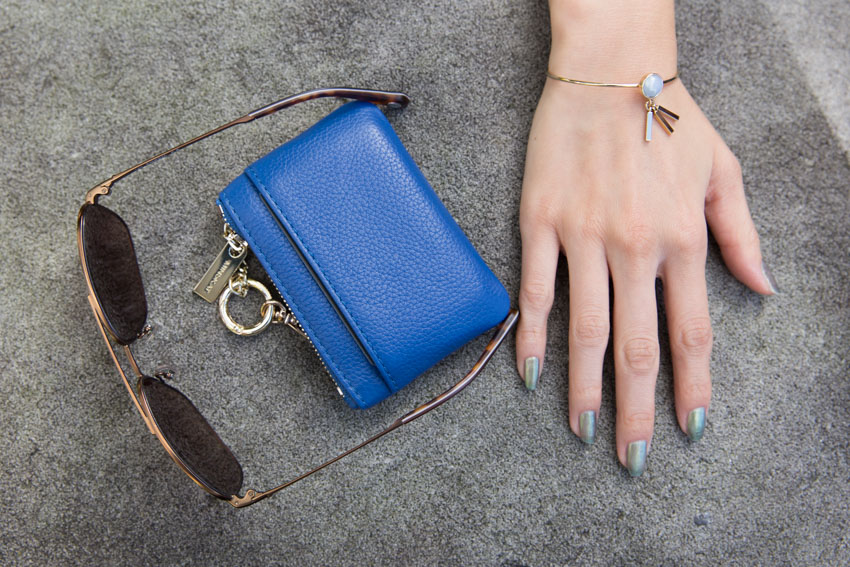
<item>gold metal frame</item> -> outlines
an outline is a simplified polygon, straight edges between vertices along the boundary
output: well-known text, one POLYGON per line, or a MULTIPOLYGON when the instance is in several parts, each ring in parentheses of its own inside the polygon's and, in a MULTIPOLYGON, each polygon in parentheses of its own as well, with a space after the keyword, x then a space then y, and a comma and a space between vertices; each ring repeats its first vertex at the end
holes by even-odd
MULTIPOLYGON (((120 363, 97 310, 95 310, 97 323, 120 375, 148 429, 159 441, 173 461, 200 487, 217 498, 226 499, 230 497, 222 494, 204 482, 198 474, 194 472, 188 464, 184 462, 167 441, 152 415, 148 402, 141 389, 141 381, 144 376, 139 369, 138 365, 128 345, 123 345, 123 349, 128 360, 136 375, 136 387, 132 388, 120 363)), ((96 302, 90 294, 89 297, 90 305, 95 309, 96 302)))
POLYGON ((136 388, 132 386, 117 355, 110 337, 120 344, 108 323, 93 286, 86 259, 82 236, 82 214, 86 207, 97 203, 99 197, 110 193, 114 183, 150 163, 235 125, 245 123, 303 101, 324 97, 352 98, 397 107, 407 106, 409 98, 401 93, 342 88, 309 91, 283 99, 259 109, 161 153, 109 178, 88 191, 77 218, 77 242, 88 293, 87 298, 113 361, 138 411, 150 432, 157 438, 173 461, 200 487, 215 497, 226 500, 235 508, 245 507, 264 499, 320 470, 438 407, 456 395, 477 377, 517 322, 519 315, 518 311, 512 309, 497 331, 472 369, 453 387, 398 419, 385 429, 357 446, 327 461, 305 473, 283 484, 263 492, 252 489, 247 490, 244 496, 222 494, 209 485, 182 460, 165 437, 152 414, 149 404, 141 388, 141 380, 146 377, 141 371, 128 344, 122 344, 125 356, 136 377, 136 388))
MULTIPOLYGON (((580 80, 563 77, 555 74, 547 69, 547 77, 554 80, 576 85, 596 87, 619 88, 638 88, 646 99, 645 107, 647 112, 645 126, 645 134, 644 139, 649 143, 652 139, 652 119, 655 118, 662 127, 669 135, 673 134, 674 130, 664 115, 674 120, 679 120, 680 117, 671 111, 659 105, 655 101, 655 97, 649 97, 643 91, 644 82, 650 77, 654 75, 661 76, 654 73, 650 73, 644 76, 639 83, 611 83, 580 80)), ((662 79, 662 86, 678 79, 679 71, 677 70, 669 79, 662 79)))
POLYGON ((396 420, 385 429, 362 443, 346 451, 299 476, 265 492, 259 492, 253 489, 247 490, 244 496, 235 495, 228 500, 231 505, 237 508, 245 507, 264 499, 319 471, 402 426, 407 424, 438 407, 456 395, 477 378, 514 326, 519 318, 519 312, 515 309, 511 309, 507 317, 500 325, 479 359, 469 372, 456 384, 446 391, 396 420))
POLYGON ((88 191, 85 198, 86 203, 95 204, 99 196, 109 194, 114 183, 147 165, 177 151, 239 124, 245 124, 258 118, 272 114, 282 109, 310 100, 329 97, 346 98, 386 105, 391 108, 402 108, 408 105, 410 100, 406 94, 398 92, 391 92, 363 89, 341 88, 330 88, 306 91, 280 100, 253 111, 194 138, 158 154, 117 174, 102 182, 88 191))
POLYGON ((96 322, 109 351, 110 355, 135 406, 151 434, 157 438, 173 461, 198 485, 213 496, 224 499, 229 499, 230 495, 224 495, 205 483, 177 454, 166 439, 152 415, 146 398, 141 391, 141 380, 144 376, 128 345, 122 345, 126 357, 136 377, 136 388, 132 386, 120 362, 110 339, 111 332, 106 324, 102 309, 96 299, 96 295, 93 289, 88 269, 84 260, 82 241, 78 218, 78 245, 81 257, 84 276, 88 290, 88 302, 95 316, 96 322))
MULTIPOLYGON (((600 87, 619 88, 640 88, 646 76, 638 83, 611 83, 580 80, 563 77, 553 73, 549 70, 547 70, 547 76, 552 79, 576 85, 600 87)), ((679 75, 679 71, 677 70, 671 77, 663 80, 663 84, 667 84, 677 79, 679 75)))

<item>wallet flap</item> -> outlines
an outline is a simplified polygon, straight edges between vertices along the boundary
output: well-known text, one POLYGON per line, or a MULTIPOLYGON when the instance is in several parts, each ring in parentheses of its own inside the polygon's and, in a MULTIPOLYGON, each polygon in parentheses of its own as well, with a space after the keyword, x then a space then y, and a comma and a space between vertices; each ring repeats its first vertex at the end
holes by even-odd
POLYGON ((309 273, 367 359, 372 363, 393 393, 465 343, 501 322, 510 308, 506 290, 485 264, 429 185, 379 109, 370 103, 351 102, 334 111, 308 130, 248 167, 245 173, 309 273))
POLYGON ((353 407, 366 408, 384 399, 392 393, 383 378, 363 354, 331 304, 300 258, 295 248, 287 243, 288 237, 247 176, 243 174, 238 177, 221 192, 218 201, 226 220, 246 241, 306 333, 331 377, 343 393, 345 401, 353 407))

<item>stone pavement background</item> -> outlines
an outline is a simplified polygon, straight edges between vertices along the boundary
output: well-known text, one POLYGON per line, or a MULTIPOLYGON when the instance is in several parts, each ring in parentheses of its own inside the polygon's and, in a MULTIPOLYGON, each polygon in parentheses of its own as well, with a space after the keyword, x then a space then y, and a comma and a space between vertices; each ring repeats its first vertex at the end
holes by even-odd
MULTIPOLYGON (((766 255, 783 291, 763 299, 733 280, 712 243, 706 271, 716 343, 712 363, 714 390, 706 436, 691 445, 674 422, 669 351, 662 352, 654 439, 645 477, 632 480, 615 459, 612 360, 607 361, 597 444, 586 448, 570 433, 567 418, 567 270, 561 265, 545 374, 536 393, 526 393, 515 373, 511 340, 476 383, 446 407, 270 500, 240 512, 204 494, 177 469, 140 421, 111 363, 88 307, 75 242, 75 217, 86 189, 126 166, 282 96, 315 87, 346 85, 405 90, 415 102, 390 120, 439 195, 515 299, 519 283, 520 252, 517 214, 526 140, 549 49, 546 5, 495 0, 376 3, 346 2, 9 2, 0 5, 0 251, 0 455, 0 564, 9 565, 387 565, 521 565, 614 564, 849 565, 850 439, 848 228, 850 10, 843 0, 748 2, 681 1, 677 12, 683 80, 741 161, 749 200, 766 255)), ((221 245, 214 196, 245 166, 328 113, 336 103, 319 100, 229 132, 135 174, 107 200, 133 230, 155 331, 136 351, 147 371, 167 360, 177 369, 176 385, 197 404, 245 467, 245 487, 267 487, 364 438, 449 384, 474 362, 485 338, 456 354, 390 400, 363 413, 342 404, 306 345, 279 329, 252 340, 231 336, 190 289, 221 245)))

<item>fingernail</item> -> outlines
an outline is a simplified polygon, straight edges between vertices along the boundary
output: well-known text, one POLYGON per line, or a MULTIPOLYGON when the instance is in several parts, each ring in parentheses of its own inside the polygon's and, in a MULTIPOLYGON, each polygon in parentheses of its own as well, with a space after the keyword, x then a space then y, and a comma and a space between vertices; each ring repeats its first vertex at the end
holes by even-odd
POLYGON ((705 418, 706 412, 704 406, 693 410, 689 413, 687 421, 687 433, 691 441, 699 441, 703 436, 705 425, 705 418))
POLYGON ((530 391, 534 391, 537 386, 539 375, 539 359, 536 357, 528 357, 525 361, 525 370, 524 377, 526 388, 530 391))
POLYGON ((579 421, 579 427, 580 437, 583 442, 587 444, 593 444, 595 440, 596 428, 596 416, 595 411, 585 411, 580 414, 579 421))
POLYGON ((642 475, 645 469, 646 463, 646 448, 647 444, 644 440, 632 442, 628 445, 627 452, 627 467, 631 476, 634 477, 638 477, 642 475))
POLYGON ((771 271, 763 261, 762 264, 762 273, 772 292, 775 294, 779 293, 779 289, 775 279, 771 271))

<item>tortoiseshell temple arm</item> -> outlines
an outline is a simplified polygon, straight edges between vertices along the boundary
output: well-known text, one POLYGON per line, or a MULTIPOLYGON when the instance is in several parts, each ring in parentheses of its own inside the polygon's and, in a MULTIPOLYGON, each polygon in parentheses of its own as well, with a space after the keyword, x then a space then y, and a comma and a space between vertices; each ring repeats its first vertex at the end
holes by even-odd
POLYGON ((323 469, 400 427, 411 422, 441 405, 456 395, 478 377, 484 368, 515 325, 519 317, 519 311, 512 308, 508 315, 498 328, 494 336, 485 348, 484 352, 474 366, 459 382, 443 393, 396 420, 387 428, 355 447, 344 452, 309 471, 281 485, 264 492, 258 492, 252 489, 247 490, 244 496, 233 495, 228 501, 235 508, 245 507, 264 499, 323 469))
POLYGON ((236 125, 251 122, 257 118, 272 114, 280 110, 308 100, 331 97, 359 100, 384 105, 390 108, 403 108, 411 101, 405 93, 349 88, 326 88, 306 91, 280 100, 258 109, 156 155, 119 173, 104 181, 88 191, 85 199, 86 203, 94 204, 99 196, 109 194, 114 183, 141 168, 159 159, 236 125))

